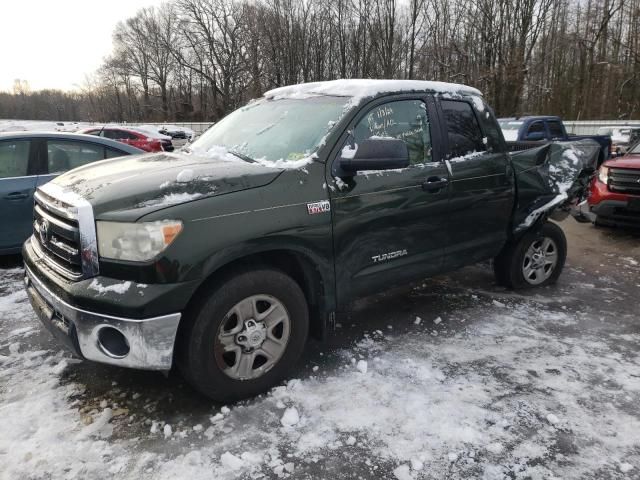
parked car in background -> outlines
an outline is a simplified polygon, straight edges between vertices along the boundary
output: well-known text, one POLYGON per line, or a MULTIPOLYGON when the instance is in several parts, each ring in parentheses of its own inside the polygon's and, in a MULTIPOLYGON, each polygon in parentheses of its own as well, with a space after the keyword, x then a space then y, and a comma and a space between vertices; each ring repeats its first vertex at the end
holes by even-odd
POLYGON ((194 130, 186 127, 169 124, 158 124, 154 125, 150 124, 145 124, 138 127, 143 129, 157 132, 162 135, 165 135, 171 138, 174 145, 180 147, 194 140, 196 135, 194 130))
POLYGON ((106 139, 76 134, 58 133, 13 132, 0 134, 0 255, 19 253, 22 245, 32 232, 33 212, 33 197, 35 189, 62 173, 85 164, 104 159, 145 152, 134 147, 106 139))
POLYGON ((78 133, 98 136, 114 140, 140 149, 149 152, 172 151, 174 150, 171 137, 152 130, 140 127, 136 127, 106 126, 101 127, 94 127, 81 130, 78 133))
POLYGON ((499 119, 499 123, 506 141, 511 151, 524 150, 536 146, 540 143, 552 141, 557 142, 591 139, 599 143, 601 148, 598 164, 599 165, 611 156, 611 137, 608 135, 568 135, 561 118, 557 116, 523 116, 525 117, 507 118, 503 118, 499 119))
POLYGON ((588 209, 585 213, 589 216, 589 219, 598 225, 614 225, 640 227, 640 141, 630 148, 627 154, 619 158, 608 160, 600 168, 596 177, 592 180, 588 202, 588 209))
POLYGON ((602 127, 598 129, 598 135, 610 135, 612 140, 612 154, 618 156, 626 154, 629 146, 633 145, 640 140, 640 127, 634 127, 627 126, 623 127, 602 127))

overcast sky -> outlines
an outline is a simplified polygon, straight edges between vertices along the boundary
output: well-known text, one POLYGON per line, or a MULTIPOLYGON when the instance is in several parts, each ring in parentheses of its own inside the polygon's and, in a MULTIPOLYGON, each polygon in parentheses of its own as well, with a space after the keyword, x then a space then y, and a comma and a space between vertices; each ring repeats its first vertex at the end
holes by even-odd
POLYGON ((112 33, 117 22, 132 16, 139 8, 160 4, 162 0, 2 0, 3 6, 0 25, 0 90, 11 90, 14 80, 18 78, 28 81, 32 89, 55 88, 71 90, 82 84, 86 75, 99 67, 103 58, 111 52, 112 33))

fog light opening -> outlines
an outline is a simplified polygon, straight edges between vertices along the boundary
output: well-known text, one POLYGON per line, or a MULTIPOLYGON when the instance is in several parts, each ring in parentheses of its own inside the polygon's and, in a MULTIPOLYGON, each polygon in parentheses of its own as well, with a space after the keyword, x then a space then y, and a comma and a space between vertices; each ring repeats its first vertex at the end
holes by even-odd
POLYGON ((110 357, 119 359, 127 356, 130 350, 129 344, 125 336, 118 330, 112 327, 102 327, 98 333, 98 345, 105 354, 110 357))

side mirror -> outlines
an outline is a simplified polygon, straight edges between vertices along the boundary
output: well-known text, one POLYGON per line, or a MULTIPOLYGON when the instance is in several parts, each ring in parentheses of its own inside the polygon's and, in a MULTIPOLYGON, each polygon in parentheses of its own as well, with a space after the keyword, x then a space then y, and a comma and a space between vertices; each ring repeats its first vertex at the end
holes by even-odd
POLYGON ((382 137, 374 137, 363 141, 358 146, 357 150, 352 158, 341 157, 339 163, 341 169, 346 172, 354 174, 359 171, 368 170, 383 170, 405 168, 409 166, 409 154, 407 146, 405 142, 398 139, 382 137))
POLYGON ((544 140, 545 138, 544 132, 532 132, 527 134, 526 139, 526 140, 531 141, 535 141, 544 140))

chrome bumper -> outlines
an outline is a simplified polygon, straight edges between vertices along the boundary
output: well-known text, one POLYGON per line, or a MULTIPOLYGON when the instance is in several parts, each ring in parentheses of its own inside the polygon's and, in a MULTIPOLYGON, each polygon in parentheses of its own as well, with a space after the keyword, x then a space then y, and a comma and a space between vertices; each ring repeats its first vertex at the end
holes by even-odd
POLYGON ((40 319, 49 330, 57 329, 56 336, 60 333, 73 337, 77 336, 77 344, 74 337, 67 343, 72 343, 80 350, 80 354, 88 360, 125 367, 149 370, 169 370, 172 365, 174 343, 181 315, 177 313, 146 319, 133 319, 116 317, 82 310, 67 303, 52 292, 37 278, 29 268, 25 267, 25 283, 29 298, 40 319), (123 335, 128 347, 126 355, 110 353, 101 342, 100 330, 109 327, 123 335))

